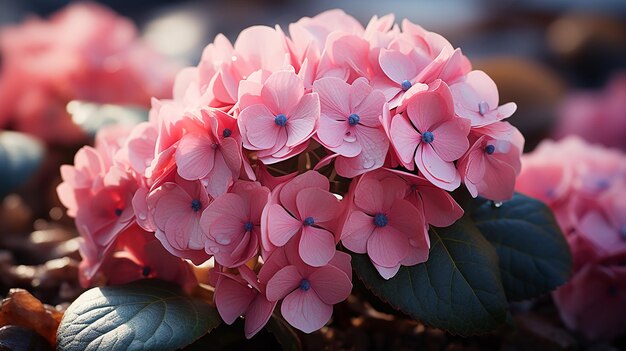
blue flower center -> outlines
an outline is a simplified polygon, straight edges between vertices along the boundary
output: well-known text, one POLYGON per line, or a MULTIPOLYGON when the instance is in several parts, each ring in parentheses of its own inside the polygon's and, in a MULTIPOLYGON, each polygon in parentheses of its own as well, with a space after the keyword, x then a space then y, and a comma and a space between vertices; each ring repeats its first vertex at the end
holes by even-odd
POLYGON ((304 291, 308 291, 310 288, 310 282, 306 279, 302 279, 299 285, 299 289, 304 291))
POLYGON ((254 226, 252 222, 249 221, 245 223, 244 228, 246 232, 248 232, 252 231, 252 230, 254 226))
POLYGON ((119 208, 117 208, 114 210, 114 214, 118 217, 121 216, 122 212, 123 214, 123 209, 119 208))
POLYGON ((489 107, 488 103, 484 101, 480 101, 478 105, 479 113, 482 117, 483 116, 489 111, 489 107))
POLYGON ((377 213, 374 217, 374 222, 375 226, 380 227, 385 227, 388 223, 388 218, 385 214, 381 213, 377 213))
POLYGON ((348 118, 348 123, 352 126, 354 126, 358 124, 360 120, 360 117, 356 114, 351 114, 348 118))
POLYGON ((191 207, 194 212, 197 212, 201 210, 202 205, 200 201, 197 199, 193 199, 191 203, 191 207))
POLYGON ((495 146, 490 144, 486 146, 484 150, 485 150, 485 152, 489 155, 493 154, 495 151, 495 146))
POLYGON ((225 128, 223 131, 223 137, 226 138, 231 136, 232 135, 232 131, 228 128, 225 128))
POLYGON ((144 266, 142 269, 142 274, 144 277, 148 277, 149 276, 151 272, 151 268, 147 266, 144 266))
POLYGON ((287 123, 287 118, 284 114, 280 114, 275 117, 275 122, 278 126, 282 127, 286 125, 287 123))
POLYGON ((410 89, 412 87, 412 83, 408 80, 403 80, 401 84, 402 90, 406 91, 410 89))
POLYGON ((427 131, 422 134, 422 141, 426 143, 432 143, 434 140, 434 136, 432 132, 428 131, 427 131))
POLYGON ((314 224, 315 223, 313 218, 312 217, 308 217, 304 219, 303 224, 305 226, 310 226, 314 224))

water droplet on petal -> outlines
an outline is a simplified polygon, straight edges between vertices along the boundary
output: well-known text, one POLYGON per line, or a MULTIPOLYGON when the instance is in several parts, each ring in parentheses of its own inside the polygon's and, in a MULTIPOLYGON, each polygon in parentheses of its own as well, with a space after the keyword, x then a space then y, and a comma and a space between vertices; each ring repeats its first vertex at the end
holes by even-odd
POLYGON ((204 188, 208 187, 209 183, 208 179, 202 179, 201 182, 202 186, 206 187, 204 188))
POLYGON ((212 254, 216 254, 220 252, 220 251, 219 247, 215 246, 211 246, 208 248, 209 250, 212 254))
POLYGON ((137 217, 141 220, 146 220, 147 218, 146 214, 143 212, 141 212, 137 214, 137 217))
POLYGON ((487 102, 485 101, 480 101, 478 105, 479 112, 481 116, 483 116, 487 113, 489 112, 489 106, 487 102))
POLYGON ((375 164, 375 160, 371 157, 367 155, 363 155, 362 160, 362 165, 364 169, 368 169, 372 168, 375 164))
POLYGON ((500 202, 493 201, 492 203, 495 208, 498 208, 502 206, 503 204, 503 202, 499 201, 500 202))

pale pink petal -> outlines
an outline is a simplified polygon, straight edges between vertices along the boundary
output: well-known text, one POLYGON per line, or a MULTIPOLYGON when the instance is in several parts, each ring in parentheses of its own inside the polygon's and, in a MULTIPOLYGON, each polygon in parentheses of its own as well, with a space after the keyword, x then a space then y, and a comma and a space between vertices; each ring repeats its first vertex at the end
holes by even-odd
POLYGON ((416 155, 416 149, 421 142, 421 136, 409 121, 404 115, 397 115, 392 119, 390 131, 391 141, 398 156, 407 169, 413 169, 413 160, 416 155))
POLYGON ((266 287, 266 296, 269 301, 277 301, 282 299, 297 288, 300 284, 303 277, 299 272, 297 267, 293 265, 289 265, 278 270, 269 280, 266 287))
POLYGON ((176 149, 176 161, 178 174, 183 178, 189 180, 193 180, 200 179, 206 176, 213 167, 214 163, 215 152, 217 145, 211 139, 208 134, 206 135, 188 134, 182 138, 176 149))
POLYGON ((440 81, 436 81, 428 90, 415 94, 408 104, 406 113, 411 121, 421 133, 428 131, 432 131, 438 124, 454 117, 453 99, 446 84, 440 81))
POLYGON ((502 201, 510 199, 513 195, 515 186, 516 172, 510 165, 496 159, 491 159, 487 155, 487 160, 488 168, 485 170, 482 182, 485 186, 479 186, 479 193, 483 196, 494 201, 502 201))
POLYGON ((460 184, 460 177, 453 163, 444 161, 440 158, 430 145, 421 144, 416 153, 415 158, 415 162, 418 168, 430 182, 445 190, 451 191, 457 188, 460 184))
POLYGON ((276 306, 276 302, 269 302, 264 295, 259 293, 249 306, 245 314, 245 322, 244 331, 247 339, 251 338, 264 327, 270 318, 276 306))
POLYGON ((269 206, 268 217, 268 230, 270 242, 277 246, 283 246, 299 231, 302 226, 301 222, 287 213, 287 212, 280 204, 274 204, 269 206))
POLYGON ((340 146, 344 142, 344 138, 349 126, 346 120, 336 120, 329 117, 322 113, 319 120, 319 126, 317 132, 317 137, 322 144, 327 148, 332 149, 340 146))
POLYGON ((409 242, 407 235, 400 232, 390 226, 375 229, 367 242, 367 251, 368 255, 373 262, 384 267, 395 267, 407 255, 409 242))
POLYGON ((337 198, 330 192, 319 188, 307 188, 299 192, 296 198, 296 205, 301 219, 312 217, 317 225, 322 225, 336 219, 340 211, 340 204, 337 198))
POLYGON ((287 140, 286 145, 292 147, 303 142, 312 135, 317 124, 320 114, 320 104, 318 96, 315 92, 304 96, 293 110, 289 110, 286 114, 288 121, 286 125, 287 131, 287 140))
POLYGON ((357 139, 362 148, 360 154, 353 158, 340 157, 336 161, 335 166, 339 175, 350 178, 373 170, 382 167, 384 163, 389 147, 389 140, 384 131, 380 128, 371 128, 362 126, 356 129, 357 139))
POLYGON ((425 226, 424 219, 424 215, 412 204, 406 200, 399 199, 395 201, 390 209, 387 213, 388 221, 388 226, 390 226, 402 233, 408 237, 412 236, 419 232, 421 228, 425 226))
POLYGON ((241 111, 238 120, 241 129, 243 132, 242 124, 245 124, 246 137, 250 144, 251 145, 243 145, 249 147, 251 146, 260 149, 268 149, 272 147, 276 144, 281 127, 276 124, 275 119, 276 116, 272 114, 268 108, 263 105, 252 105, 241 111))
POLYGON ((305 333, 309 333, 318 330, 326 324, 330 319, 333 310, 332 306, 322 302, 313 289, 306 291, 299 289, 285 297, 281 306, 281 314, 289 324, 305 333))
POLYGON ((399 270, 401 265, 399 264, 393 267, 387 268, 389 267, 385 267, 375 264, 377 263, 372 262, 372 263, 383 279, 388 280, 392 278, 396 275, 399 270))
POLYGON ((269 76, 265 82, 261 92, 261 96, 266 105, 274 115, 283 114, 288 115, 286 114, 293 110, 303 96, 304 92, 304 88, 303 81, 294 73, 290 71, 278 71, 269 76))
POLYGON ((430 187, 426 186, 419 189, 419 192, 423 200, 424 213, 426 221, 431 224, 438 227, 446 227, 451 225, 463 215, 463 210, 455 200, 445 191, 436 187, 430 187))
POLYGON ((327 77, 315 81, 313 87, 314 92, 318 93, 320 101, 322 114, 332 113, 332 115, 336 115, 346 117, 350 114, 350 110, 349 101, 345 98, 350 96, 351 92, 350 87, 346 82, 338 78, 332 77, 327 77))
POLYGON ((340 251, 336 251, 335 255, 334 255, 329 264, 338 268, 344 272, 351 282, 352 273, 351 258, 350 254, 340 251))
POLYGON ((226 324, 231 324, 248 309, 248 307, 254 299, 256 294, 254 290, 232 279, 225 277, 220 277, 214 294, 215 304, 221 317, 226 324))
POLYGON ((355 211, 350 214, 343 227, 341 238, 343 245, 351 251, 358 253, 367 253, 367 242, 374 229, 376 228, 373 221, 373 217, 369 216, 362 212, 358 211, 355 211))
POLYGON ((450 162, 459 159, 466 152, 469 147, 469 142, 467 138, 470 128, 470 124, 469 120, 458 118, 454 118, 443 123, 434 129, 432 132, 434 139, 431 144, 434 149, 442 160, 450 162))
POLYGON ((391 80, 400 85, 405 80, 412 82, 417 75, 417 68, 410 58, 398 51, 382 49, 379 55, 379 63, 382 70, 391 80))
POLYGON ((349 296, 352 289, 352 285, 349 277, 341 269, 328 265, 315 270, 308 278, 311 284, 311 288, 316 292, 318 296, 325 304, 332 305, 336 304, 344 300, 349 296))
POLYGON ((299 244, 299 254, 302 260, 307 264, 314 267, 318 267, 326 265, 331 260, 335 253, 335 236, 330 232, 323 229, 310 226, 305 226, 302 231, 302 235, 299 244))
MULTIPOLYGON (((354 107, 352 113, 357 114, 360 118, 360 124, 370 127, 376 127, 380 125, 380 121, 379 117, 383 114, 383 107, 386 101, 384 94, 379 91, 373 91, 367 86, 371 92, 358 106, 354 107)), ((356 87, 352 90, 356 90, 358 86, 358 82, 352 84, 356 87)))
POLYGON ((290 212, 295 215, 297 214, 296 198, 298 193, 305 188, 312 188, 314 187, 328 190, 330 186, 328 178, 315 171, 308 171, 297 176, 284 185, 279 194, 280 203, 290 212))

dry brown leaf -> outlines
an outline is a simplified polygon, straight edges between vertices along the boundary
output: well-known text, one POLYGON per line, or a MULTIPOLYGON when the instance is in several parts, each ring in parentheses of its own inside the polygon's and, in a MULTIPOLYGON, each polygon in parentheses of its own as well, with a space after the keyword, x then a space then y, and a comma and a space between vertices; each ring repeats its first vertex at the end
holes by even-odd
POLYGON ((42 336, 52 345, 56 345, 56 333, 63 314, 52 307, 43 304, 36 298, 27 291, 22 289, 11 289, 7 298, 0 303, 0 327, 11 325, 21 326, 33 330, 42 336))

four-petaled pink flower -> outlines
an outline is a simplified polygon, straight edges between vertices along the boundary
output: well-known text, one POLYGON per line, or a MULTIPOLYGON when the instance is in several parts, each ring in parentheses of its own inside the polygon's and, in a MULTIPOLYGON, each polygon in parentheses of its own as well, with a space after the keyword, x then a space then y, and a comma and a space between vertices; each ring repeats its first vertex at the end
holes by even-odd
POLYGON ((155 235, 169 252, 176 256, 190 260, 196 264, 201 264, 209 258, 204 249, 205 245, 205 237, 200 226, 200 219, 203 212, 212 200, 208 195, 205 189, 199 181, 188 181, 176 176, 175 182, 167 182, 150 192, 147 199, 148 211, 152 214, 156 230, 155 235))
POLYGON ((191 131, 183 136, 176 149, 176 161, 178 174, 183 178, 189 180, 196 180, 201 179, 206 182, 209 195, 215 198, 225 193, 229 186, 239 177, 242 161, 239 133, 236 120, 222 111, 214 109, 204 109, 200 112, 202 121, 191 120, 188 127, 191 131))
POLYGON ((306 147, 310 138, 314 133, 319 119, 320 109, 319 96, 315 93, 305 93, 303 82, 293 71, 278 71, 270 75, 265 81, 260 94, 260 103, 245 107, 238 116, 238 123, 242 136, 243 146, 247 149, 257 151, 257 157, 266 164, 274 163, 291 157, 303 151, 306 147))
POLYGON ((268 260, 268 266, 263 266, 260 276, 265 275, 270 277, 266 286, 266 296, 269 301, 277 301, 282 299, 281 312, 286 321, 296 328, 306 333, 310 333, 323 327, 328 321, 332 315, 333 305, 347 299, 352 289, 349 255, 342 252, 336 252, 329 264, 319 267, 311 267, 296 258, 292 259, 280 257, 284 252, 276 251, 268 260))
POLYGON ((315 81, 313 89, 319 94, 321 106, 321 115, 317 134, 317 138, 325 147, 339 155, 335 160, 335 167, 338 173, 342 176, 351 178, 382 166, 385 160, 389 145, 389 141, 383 129, 379 118, 382 114, 385 102, 385 97, 380 91, 372 90, 365 78, 359 78, 350 85, 338 78, 330 77, 315 81))
POLYGON ((200 222, 201 227, 206 236, 205 249, 208 254, 213 255, 217 262, 225 267, 232 268, 240 266, 252 258, 258 253, 260 244, 260 228, 261 214, 269 196, 269 190, 256 182, 236 182, 230 192, 219 197, 209 205, 202 215, 200 222))
POLYGON ((269 301, 265 295, 264 286, 258 282, 256 274, 245 265, 238 268, 239 275, 235 275, 219 272, 216 285, 214 298, 216 306, 220 315, 226 324, 232 324, 240 316, 244 316, 245 320, 244 329, 246 338, 250 339, 253 336, 265 326, 275 308, 277 301, 269 301))
POLYGON ((450 92, 446 84, 439 80, 431 85, 428 90, 413 95, 408 103, 405 113, 392 117, 390 131, 391 141, 402 164, 409 170, 414 170, 414 163, 420 172, 430 181, 441 188, 450 191, 456 189, 460 184, 460 176, 453 162, 461 157, 467 151, 469 144, 467 137, 470 129, 470 124, 469 120, 455 116, 450 92))
POLYGON ((353 181, 356 185, 353 191, 354 195, 352 206, 342 229, 341 240, 344 246, 355 253, 367 253, 373 263, 383 278, 388 279, 395 275, 401 265, 413 265, 428 260, 429 244, 427 234, 424 230, 425 225, 423 214, 416 209, 411 203, 404 199, 405 191, 404 182, 398 178, 386 178, 379 180, 368 173, 357 181, 353 181))
POLYGON ((269 204, 267 215, 267 230, 270 242, 277 247, 283 246, 293 238, 298 242, 298 251, 301 258, 306 264, 317 267, 325 265, 331 260, 335 253, 336 240, 334 232, 337 218, 339 214, 340 206, 338 199, 328 191, 329 187, 328 179, 315 171, 310 171, 295 178, 280 189, 279 198, 279 203, 269 204))

